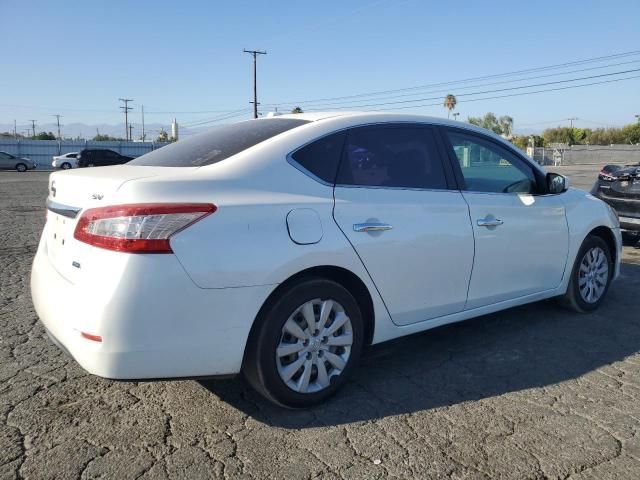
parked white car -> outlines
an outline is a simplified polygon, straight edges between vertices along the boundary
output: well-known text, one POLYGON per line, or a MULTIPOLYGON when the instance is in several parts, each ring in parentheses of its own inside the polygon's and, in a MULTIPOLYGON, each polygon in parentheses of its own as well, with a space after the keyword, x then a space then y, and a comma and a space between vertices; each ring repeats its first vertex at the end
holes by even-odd
POLYGON ((223 126, 138 157, 125 165, 52 173, 47 203, 48 217, 33 266, 31 285, 35 309, 51 337, 92 374, 117 379, 196 377, 243 373, 258 391, 278 404, 301 408, 325 400, 345 382, 364 346, 554 296, 579 313, 600 307, 611 281, 618 275, 622 241, 617 217, 607 205, 587 193, 569 188, 565 177, 546 172, 502 138, 472 125, 422 116, 375 113, 289 114, 223 126))
POLYGON ((57 156, 53 156, 52 167, 61 169, 65 170, 78 167, 78 152, 70 152, 57 156))

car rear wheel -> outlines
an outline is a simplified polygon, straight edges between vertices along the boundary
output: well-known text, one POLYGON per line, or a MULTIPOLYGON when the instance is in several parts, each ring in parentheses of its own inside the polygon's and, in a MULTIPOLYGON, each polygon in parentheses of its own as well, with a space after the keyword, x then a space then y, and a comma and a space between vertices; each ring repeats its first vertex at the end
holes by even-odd
POLYGON ((64 162, 61 166, 62 169, 71 169, 72 167, 70 163, 68 162, 64 162))
POLYGON ((614 266, 608 246, 604 240, 597 236, 589 235, 584 241, 575 260, 567 292, 559 300, 562 305, 575 311, 582 313, 593 311, 597 309, 603 301, 609 287, 614 270, 614 266))
POLYGON ((329 280, 317 278, 305 280, 285 291, 259 318, 248 343, 243 369, 246 378, 255 389, 268 399, 283 406, 294 408, 303 408, 325 401, 341 387, 353 369, 361 353, 363 341, 363 324, 360 310, 356 301, 349 291, 337 283, 329 280))
POLYGON ((26 165, 22 163, 18 163, 15 168, 18 172, 24 172, 27 170, 27 166, 26 165))

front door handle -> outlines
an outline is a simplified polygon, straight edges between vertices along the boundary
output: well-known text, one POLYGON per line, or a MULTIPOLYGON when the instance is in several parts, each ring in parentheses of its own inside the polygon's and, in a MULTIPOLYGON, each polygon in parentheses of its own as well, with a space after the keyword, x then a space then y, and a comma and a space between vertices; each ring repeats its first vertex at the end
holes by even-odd
POLYGON ((477 224, 478 226, 487 227, 494 227, 502 225, 504 223, 502 220, 492 217, 485 217, 485 218, 477 220, 477 224))
POLYGON ((368 223, 354 224, 352 229, 356 232, 375 232, 391 230, 393 228, 392 225, 381 223, 370 222, 372 223, 368 223))

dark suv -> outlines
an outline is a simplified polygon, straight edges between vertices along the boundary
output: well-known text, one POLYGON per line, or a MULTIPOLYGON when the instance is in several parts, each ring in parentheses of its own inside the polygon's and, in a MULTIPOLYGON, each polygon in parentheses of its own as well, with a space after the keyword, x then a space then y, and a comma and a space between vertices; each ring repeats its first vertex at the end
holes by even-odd
POLYGON ((617 213, 619 217, 621 228, 628 231, 633 232, 640 233, 640 163, 636 164, 623 166, 613 165, 606 165, 599 173, 598 178, 591 191, 593 195, 609 204, 617 213))
POLYGON ((123 164, 133 159, 133 157, 125 156, 111 150, 105 149, 84 149, 79 154, 77 158, 78 162, 78 167, 84 167, 105 166, 123 164))

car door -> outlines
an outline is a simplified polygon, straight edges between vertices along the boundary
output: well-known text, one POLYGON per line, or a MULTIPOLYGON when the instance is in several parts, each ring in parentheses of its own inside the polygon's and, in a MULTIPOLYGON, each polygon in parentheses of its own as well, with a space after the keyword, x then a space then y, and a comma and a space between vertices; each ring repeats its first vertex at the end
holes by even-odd
POLYGON ((545 195, 540 174, 536 175, 532 165, 523 157, 490 137, 461 129, 443 128, 453 166, 456 172, 465 200, 468 204, 475 238, 475 256, 466 309, 471 309, 554 289, 560 285, 566 265, 568 249, 568 229, 563 202, 559 195, 545 195))
POLYGON ((443 161, 444 151, 431 127, 417 124, 359 126, 348 131, 334 191, 335 201, 334 218, 364 264, 396 324, 405 325, 459 312, 464 309, 473 260, 473 236, 467 205, 460 192, 454 188, 452 170, 448 160, 443 161))

